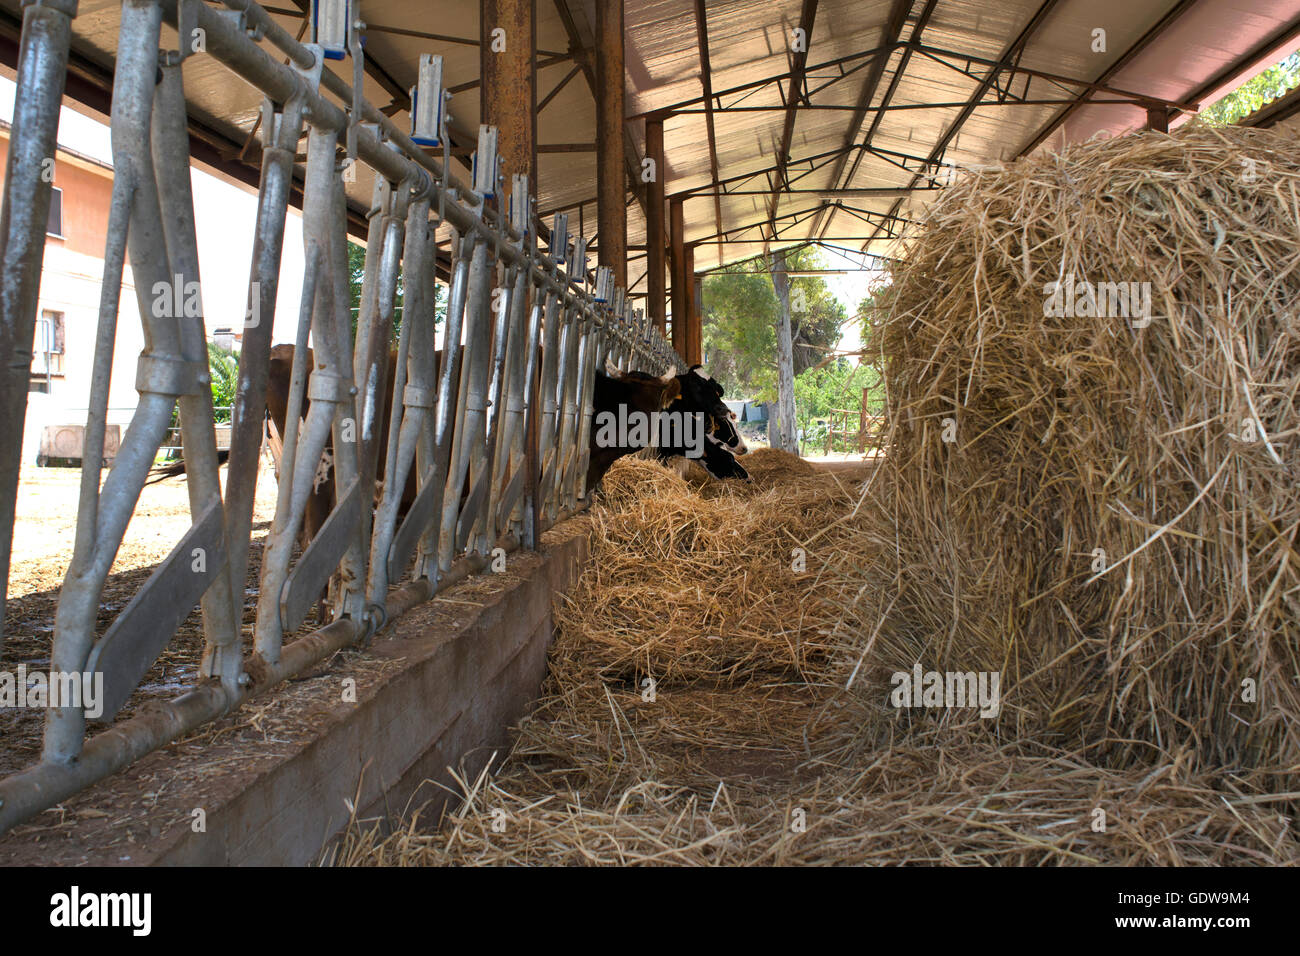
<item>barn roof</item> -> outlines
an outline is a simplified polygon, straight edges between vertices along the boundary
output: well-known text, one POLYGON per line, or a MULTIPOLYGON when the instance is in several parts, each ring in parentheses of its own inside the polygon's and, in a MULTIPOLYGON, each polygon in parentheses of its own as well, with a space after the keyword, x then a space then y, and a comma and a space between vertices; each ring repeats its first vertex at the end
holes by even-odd
MULTIPOLYGON (((1005 160, 1104 131, 1118 133, 1143 126, 1154 109, 1176 123, 1245 73, 1300 46, 1300 0, 733 0, 626 0, 626 143, 629 169, 645 154, 645 118, 664 119, 666 193, 684 199, 685 239, 696 244, 695 267, 702 271, 779 247, 813 240, 887 256, 902 224, 916 217, 956 168, 1005 160)), ((595 0, 537 0, 538 208, 544 214, 565 209, 591 233, 595 217, 595 109, 590 55, 595 17, 595 0)), ((443 54, 461 176, 465 179, 479 113, 479 6, 471 0, 362 0, 367 30, 365 95, 404 128, 420 53, 443 54)), ((187 60, 185 75, 196 161, 255 186, 258 149, 251 136, 261 97, 218 64, 200 57, 187 60)), ((107 111, 121 0, 79 0, 68 94, 94 109, 107 111)), ((288 33, 300 36, 309 0, 271 0, 265 7, 288 33)), ((0 31, 5 62, 13 64, 20 0, 0 0, 0 31)), ((632 258, 645 255, 644 194, 629 208, 628 241, 632 258)), ((354 224, 361 225, 371 189, 363 177, 352 189, 354 224)), ((330 62, 330 67, 350 81, 350 64, 330 62)), ((633 260, 630 278, 644 273, 633 260)))

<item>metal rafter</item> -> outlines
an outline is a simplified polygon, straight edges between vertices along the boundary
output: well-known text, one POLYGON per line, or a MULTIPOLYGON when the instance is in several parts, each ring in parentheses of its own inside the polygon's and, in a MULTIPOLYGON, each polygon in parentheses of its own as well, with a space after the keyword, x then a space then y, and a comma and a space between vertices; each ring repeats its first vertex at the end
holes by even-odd
MULTIPOLYGON (((823 168, 836 158, 854 150, 862 150, 907 172, 924 172, 928 169, 945 167, 951 165, 940 160, 934 161, 922 157, 877 147, 849 145, 788 161, 787 166, 808 166, 797 176, 789 177, 787 172, 787 183, 791 185, 813 172, 823 168)), ((727 194, 733 191, 722 188, 735 183, 746 183, 760 177, 768 177, 767 191, 771 191, 771 178, 778 169, 774 165, 720 179, 716 186, 710 184, 673 193, 673 198, 686 198, 712 190, 727 194)))
MULTIPOLYGON (((880 54, 874 59, 846 132, 844 145, 849 148, 856 142, 891 55, 892 51, 880 54)), ((894 0, 883 34, 886 46, 892 46, 898 42, 915 0, 894 0)), ((851 181, 860 161, 862 153, 858 153, 847 177, 843 176, 850 156, 846 151, 837 161, 830 180, 832 186, 851 181)), ((881 105, 886 105, 911 56, 911 47, 905 50, 895 73, 895 79, 881 105)), ((928 21, 937 0, 930 0, 910 38, 915 42, 928 21)), ((831 216, 819 216, 813 227, 813 233, 824 232, 829 226, 831 216)), ((879 121, 879 112, 872 133, 879 121)), ((870 133, 864 142, 870 143, 870 133)))
MULTIPOLYGON (((1062 0, 1045 0, 1013 41, 1005 49, 995 65, 972 93, 965 106, 932 148, 929 159, 932 163, 942 158, 949 145, 978 107, 1003 70, 1010 67, 1017 61, 1029 41, 1059 4, 1062 0)), ((878 226, 862 246, 865 251, 881 234, 878 226)), ((894 202, 889 211, 889 216, 896 216, 904 200, 900 199, 894 202)), ((912 178, 910 186, 918 185, 922 177, 919 173, 912 178)))
MULTIPOLYGON (((790 79, 791 73, 786 71, 717 91, 710 90, 708 94, 688 98, 669 105, 630 115, 629 120, 658 114, 667 115, 684 110, 689 107, 702 106, 711 101, 719 110, 726 109, 721 102, 722 97, 745 93, 750 96, 754 91, 763 87, 777 84, 781 81, 790 79)), ((805 73, 810 74, 857 61, 867 60, 891 48, 885 47, 878 47, 845 55, 805 67, 805 73)), ((842 79, 851 73, 847 71, 835 80, 842 79)))
MULTIPOLYGON (((982 108, 1005 106, 1043 106, 1048 105, 1069 106, 1076 102, 1076 96, 1041 97, 1027 98, 1020 94, 1005 93, 992 100, 985 100, 978 105, 982 108)), ((946 109, 957 109, 965 106, 967 100, 931 101, 915 103, 891 103, 875 107, 871 112, 882 113, 946 109)), ((1131 105, 1146 108, 1152 104, 1152 98, 1139 94, 1128 96, 1117 96, 1102 100, 1096 99, 1087 100, 1088 105, 1131 105)), ((715 116, 719 113, 770 113, 785 112, 786 106, 774 104, 738 106, 714 110, 715 116)), ((801 112, 849 112, 858 110, 856 106, 844 104, 821 104, 805 102, 800 107, 801 112)), ((1162 105, 1171 110, 1191 112, 1198 104, 1191 102, 1155 101, 1157 108, 1162 105)), ((686 108, 671 115, 703 114, 704 109, 686 108)), ((969 78, 981 78, 965 71, 958 71, 969 78)))
POLYGON ((537 109, 539 115, 544 109, 567 85, 582 69, 581 65, 575 65, 538 104, 537 109))
MULTIPOLYGON (((1098 84, 1104 84, 1127 65, 1153 41, 1196 4, 1197 0, 1180 0, 1177 4, 1168 11, 1109 67, 1094 81, 1098 84)), ((1025 146, 1017 153, 1017 157, 1023 157, 1035 149, 1050 136, 1072 115, 1086 102, 1092 91, 1088 90, 1081 94, 1075 101, 1060 112, 1025 146)))
MULTIPOLYGON (((799 28, 803 34, 803 48, 793 53, 781 140, 777 155, 776 181, 771 193, 769 208, 769 219, 775 219, 779 205, 781 189, 786 185, 786 170, 798 109, 801 101, 807 99, 805 70, 815 24, 818 0, 803 0, 799 28)), ((720 198, 715 194, 715 201, 720 203, 720 198)))
MULTIPOLYGON (((716 188, 720 177, 717 153, 712 98, 712 79, 707 30, 707 16, 704 0, 694 0, 694 14, 697 33, 702 86, 706 108, 706 123, 712 181, 716 188)), ((718 232, 722 232, 722 216, 720 198, 715 195, 715 215, 718 232)))
MULTIPOLYGON (((913 221, 888 213, 880 213, 847 206, 839 201, 826 201, 815 206, 778 215, 774 220, 785 224, 777 229, 767 216, 752 222, 730 227, 710 235, 691 240, 692 244, 719 240, 726 242, 781 242, 780 232, 793 228, 810 219, 824 208, 830 206, 843 209, 879 228, 887 228, 895 224, 908 226, 913 221), (753 239, 737 238, 737 234, 742 234, 756 229, 760 231, 759 237, 753 239), (764 227, 770 228, 770 235, 764 232, 764 227)), ((800 237, 800 241, 815 241, 807 237, 800 237)))
MULTIPOLYGON (((567 5, 567 0, 554 0, 554 4, 569 41, 573 58, 581 68, 594 101, 597 87, 593 58, 590 48, 583 43, 581 35, 567 5)), ((628 181, 632 186, 632 190, 644 213, 646 209, 646 194, 644 189, 639 187, 639 159, 625 117, 624 130, 624 152, 628 181)))
MULTIPOLYGON (((1006 75, 1013 79, 1017 76, 1043 80, 1054 85, 1063 92, 1070 92, 1073 87, 1082 87, 1085 93, 1103 93, 1155 106, 1190 111, 1197 109, 1198 104, 1193 101, 1168 99, 1111 85, 1104 79, 1091 80, 1069 77, 1054 72, 1020 66, 1017 62, 1002 65, 1000 61, 922 44, 914 46, 919 54, 968 78, 982 79, 971 67, 978 66, 990 67, 995 70, 991 87, 998 91, 998 102, 1017 96, 1008 89, 998 86, 998 77, 1006 75), (966 63, 964 68, 952 60, 966 63)), ((1016 54, 1017 60, 1023 52, 1023 48, 1016 54)))

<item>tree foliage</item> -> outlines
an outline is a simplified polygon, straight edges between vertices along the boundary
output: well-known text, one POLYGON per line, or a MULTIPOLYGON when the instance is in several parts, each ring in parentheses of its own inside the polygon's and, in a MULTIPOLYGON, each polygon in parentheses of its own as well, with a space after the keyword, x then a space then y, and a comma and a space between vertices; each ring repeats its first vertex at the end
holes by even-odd
MULTIPOLYGON (((212 400, 214 408, 230 409, 235 403, 238 380, 238 358, 235 352, 221 347, 210 340, 207 345, 211 383, 212 400)), ((229 412, 217 412, 217 421, 229 421, 229 412)))
POLYGON ((1300 51, 1296 51, 1272 67, 1262 72, 1198 113, 1199 121, 1213 125, 1230 125, 1255 112, 1294 89, 1300 85, 1300 51))
MULTIPOLYGON (((709 371, 730 393, 768 401, 776 397, 776 327, 779 305, 765 258, 749 262, 736 264, 705 277, 703 285, 703 345, 709 371)), ((790 279, 795 377, 825 359, 827 352, 837 344, 847 317, 844 307, 832 295, 824 279, 817 277, 797 277, 790 279)), ((817 250, 809 246, 787 252, 787 269, 795 272, 824 267, 817 250)))
MULTIPOLYGON (((349 242, 348 249, 348 258, 352 321, 351 325, 354 337, 357 325, 365 267, 366 250, 358 244, 349 242)), ((399 265, 394 302, 392 340, 395 344, 400 331, 404 300, 403 274, 399 265)), ((445 287, 435 283, 435 327, 441 323, 445 313, 445 287)))
MULTIPOLYGON (((868 399, 868 414, 878 414, 883 410, 884 398, 880 385, 880 375, 877 369, 868 365, 855 363, 845 358, 837 358, 824 367, 807 370, 795 379, 796 417, 797 424, 804 436, 804 445, 809 448, 819 447, 824 441, 831 413, 835 410, 858 410, 861 406, 863 388, 871 389, 868 399)), ((858 420, 851 417, 850 425, 855 428, 858 420)), ((851 450, 844 446, 841 450, 851 450)))
MULTIPOLYGON (((860 337, 863 344, 873 341, 873 328, 887 312, 894 300, 892 285, 887 284, 877 287, 860 302, 855 318, 860 322, 860 337)), ((879 355, 864 357, 869 361, 878 361, 879 355)))

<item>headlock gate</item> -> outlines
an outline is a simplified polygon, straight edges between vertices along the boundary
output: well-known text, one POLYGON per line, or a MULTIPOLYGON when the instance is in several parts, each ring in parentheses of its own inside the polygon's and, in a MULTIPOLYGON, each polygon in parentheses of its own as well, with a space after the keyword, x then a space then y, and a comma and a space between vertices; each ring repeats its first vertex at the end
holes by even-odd
MULTIPOLYGON (((584 505, 594 375, 605 361, 658 374, 685 365, 603 269, 588 274, 586 238, 569 239, 566 216, 555 215, 543 250, 526 176, 512 176, 507 200, 496 154, 496 128, 482 125, 469 187, 449 173, 440 56, 422 58, 411 133, 404 132, 361 96, 359 28, 346 3, 320 4, 312 44, 299 43, 250 0, 224 0, 224 10, 196 0, 124 0, 112 100, 113 184, 74 551, 58 604, 50 672, 103 678, 103 721, 115 715, 196 604, 201 604, 205 641, 198 684, 176 699, 88 738, 82 698, 68 694, 47 712, 42 760, 0 783, 0 833, 350 644, 367 641, 385 623, 484 565, 493 548, 535 547, 538 533, 584 505), (260 189, 226 488, 221 492, 203 318, 193 310, 156 307, 200 288, 182 65, 187 56, 210 56, 262 93, 260 189), (303 211, 306 262, 274 521, 264 549, 251 656, 246 667, 242 616, 283 237, 296 154, 306 139, 303 211), (94 630, 103 586, 178 405, 193 524, 101 637, 94 630), (100 473, 123 265, 129 254, 146 339, 135 376, 139 403, 110 472, 100 473), (344 184, 356 162, 374 171, 360 309, 352 333, 344 184), (329 518, 296 562, 292 554, 323 451, 332 439, 335 496, 329 518), (435 351, 436 229, 445 225, 451 237, 443 350, 435 351), (400 274, 403 302, 388 441, 379 432, 400 274), (337 581, 332 622, 286 645, 331 576, 337 581), (322 66, 344 49, 357 52, 352 86, 322 66), (163 22, 175 28, 182 44, 202 35, 202 50, 160 50, 163 22), (399 505, 412 469, 419 492, 403 516, 399 505), (381 455, 386 479, 377 506, 371 504, 381 455), (421 147, 442 146, 442 162, 421 147)), ((53 154, 75 0, 30 0, 25 4, 12 143, 0 230, 4 264, 1 348, 6 358, 0 437, 0 518, 12 535, 27 374, 20 356, 30 356, 50 186, 42 165, 53 154)))

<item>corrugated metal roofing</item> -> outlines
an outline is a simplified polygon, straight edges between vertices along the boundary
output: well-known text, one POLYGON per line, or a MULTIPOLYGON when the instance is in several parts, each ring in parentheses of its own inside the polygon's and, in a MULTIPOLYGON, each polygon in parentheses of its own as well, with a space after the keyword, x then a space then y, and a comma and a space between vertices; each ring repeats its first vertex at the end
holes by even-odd
MULTIPOLYGON (((880 254, 890 253, 896 220, 915 217, 935 195, 930 183, 947 178, 946 165, 986 164, 1104 132, 1116 134, 1144 125, 1150 98, 1166 104, 1193 103, 1287 42, 1300 45, 1300 0, 745 0, 625 0, 628 135, 636 157, 644 154, 644 115, 664 115, 666 192, 684 198, 687 242, 697 242, 695 268, 703 270, 782 246, 818 238, 880 254), (790 75, 798 63, 791 38, 811 16, 803 80, 792 125, 784 186, 776 172, 791 97, 790 75), (714 132, 710 149, 700 40, 707 39, 714 132), (880 193, 920 187, 908 195, 880 193)), ((539 146, 588 145, 539 154, 538 208, 546 213, 568 208, 574 228, 595 229, 595 108, 591 87, 579 66, 592 40, 596 0, 537 0, 538 101, 559 88, 538 114, 539 146)), ((472 143, 479 116, 479 4, 462 0, 361 0, 368 29, 366 96, 405 124, 404 91, 414 83, 419 54, 442 53, 447 84, 457 91, 450 108, 462 143, 472 143)), ((193 118, 234 162, 257 120, 260 96, 211 60, 196 56, 186 61, 185 80, 193 118)), ((121 0, 81 0, 72 46, 82 58, 111 72, 121 0)), ((644 274, 645 220, 639 203, 629 207, 630 282, 644 274)), ((299 35, 307 0, 276 0, 267 8, 289 33, 299 35)), ((351 192, 359 207, 368 204, 369 179, 363 174, 351 192)), ((16 18, 20 0, 0 0, 0 8, 16 18)), ((350 79, 350 64, 331 62, 329 67, 350 79)), ((459 174, 468 179, 467 157, 461 155, 459 174)))

